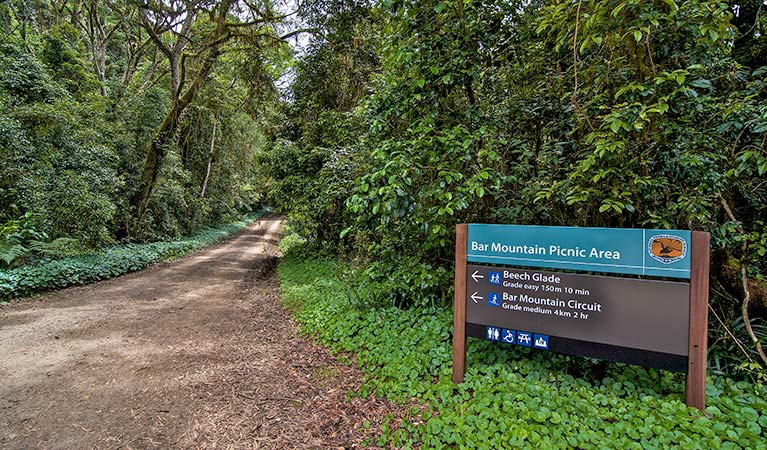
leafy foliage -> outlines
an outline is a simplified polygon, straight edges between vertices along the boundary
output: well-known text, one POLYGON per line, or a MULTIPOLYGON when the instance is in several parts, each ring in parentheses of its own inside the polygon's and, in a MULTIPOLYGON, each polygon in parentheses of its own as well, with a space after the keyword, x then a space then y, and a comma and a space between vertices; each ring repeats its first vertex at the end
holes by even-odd
POLYGON ((0 300, 6 301, 40 292, 100 281, 143 269, 154 263, 176 259, 194 252, 206 246, 217 242, 242 229, 259 217, 263 213, 256 213, 238 221, 218 227, 204 230, 192 236, 173 241, 144 244, 128 244, 114 246, 101 251, 63 258, 45 258, 34 264, 10 269, 0 270, 0 300))
POLYGON ((0 226, 0 259, 8 268, 33 255, 40 256, 60 256, 69 254, 73 252, 76 241, 70 238, 61 237, 49 242, 46 232, 38 232, 39 218, 28 212, 21 219, 8 221, 0 226))
POLYGON ((0 223, 31 213, 41 218, 38 230, 54 239, 68 237, 91 249, 119 241, 141 242, 177 238, 259 208, 263 193, 257 182, 253 157, 264 141, 255 117, 276 99, 274 83, 289 59, 289 52, 270 24, 276 16, 270 2, 260 2, 258 10, 232 1, 215 3, 170 1, 162 4, 119 2, 5 2, 0 5, 0 23, 4 31, 0 52, 0 223), (152 196, 139 222, 132 201, 144 185, 143 169, 156 141, 162 141, 163 157, 153 165, 152 196), (227 33, 224 40, 215 39, 214 9, 220 8, 237 32, 227 33), (171 33, 176 18, 189 25, 184 33, 171 33), (174 124, 168 133, 158 133, 166 122, 174 124), (266 14, 265 20, 255 20, 257 14, 266 14))
POLYGON ((412 417, 400 424, 395 423, 384 426, 378 445, 400 448, 588 448, 766 448, 763 434, 767 424, 767 403, 763 386, 740 382, 716 375, 710 376, 707 389, 709 419, 683 404, 683 383, 681 375, 619 364, 608 364, 604 375, 583 376, 593 371, 595 363, 587 360, 469 339, 467 372, 464 384, 454 385, 451 379, 451 314, 443 309, 425 308, 366 308, 345 281, 338 277, 349 269, 335 260, 298 258, 289 254, 279 267, 283 299, 294 311, 305 332, 338 350, 351 353, 366 374, 366 382, 357 395, 375 394, 395 399, 415 398, 422 406, 412 411, 412 417))
MULTIPOLYGON (((85 99, 79 102, 49 74, 48 70, 31 55, 12 45, 4 45, 0 61, 0 72, 4 81, 0 87, 0 120, 10 132, 2 140, 0 175, 0 199, 8 206, 0 211, 0 221, 12 220, 30 211, 42 219, 40 230, 53 237, 71 237, 86 245, 100 245, 111 241, 111 226, 116 209, 115 186, 117 157, 110 147, 104 144, 107 127, 102 116, 105 108, 99 99, 85 99)), ((71 50, 57 47, 59 51, 71 50)))
MULTIPOLYGON (((706 0, 646 2, 631 0, 558 2, 378 1, 370 11, 381 22, 376 41, 380 65, 365 82, 368 95, 343 104, 356 104, 351 122, 357 123, 350 146, 337 145, 336 128, 320 119, 336 111, 330 100, 344 90, 335 86, 326 96, 305 95, 328 66, 347 55, 343 47, 311 47, 305 62, 320 63, 315 72, 306 69, 295 90, 314 102, 295 101, 293 118, 303 113, 322 128, 288 127, 278 138, 292 160, 312 162, 276 190, 297 201, 285 201, 296 227, 310 241, 323 232, 320 247, 345 249, 362 275, 354 278, 373 303, 385 305, 446 305, 450 297, 455 223, 470 222, 705 230, 712 234, 712 305, 722 321, 711 321, 712 344, 738 350, 728 358, 730 368, 754 363, 752 351, 759 344, 750 322, 767 314, 767 233, 767 185, 763 181, 767 166, 764 68, 759 66, 764 19, 753 2, 726 2, 706 0), (321 171, 336 154, 344 154, 344 170, 321 171), (344 210, 323 208, 346 200, 344 210), (733 327, 737 316, 742 316, 742 327, 733 327)), ((329 2, 316 2, 331 18, 348 16, 329 2)), ((346 85, 349 92, 359 92, 360 77, 346 85)))
MULTIPOLYGON (((711 349, 729 373, 740 373, 767 357, 759 347, 759 321, 767 317, 767 183, 767 100, 764 1, 668 1, 610 0, 481 2, 474 0, 312 0, 300 3, 299 18, 314 31, 296 56, 280 36, 276 2, 53 2, 0 2, 0 25, 5 32, 0 48, 0 224, 31 213, 41 219, 36 229, 50 238, 75 238, 77 246, 95 249, 115 243, 174 239, 250 211, 266 201, 289 215, 307 247, 325 253, 343 253, 355 260, 354 284, 369 304, 431 307, 449 304, 454 225, 459 222, 697 229, 711 232, 713 244, 711 349), (290 88, 279 91, 276 80, 287 71, 290 88)), ((28 243, 6 239, 0 246, 6 262, 21 264, 32 249, 28 243)))
POLYGON ((269 137, 269 147, 258 157, 269 192, 269 202, 279 210, 288 213, 296 230, 316 248, 326 252, 348 251, 348 243, 338 237, 351 220, 345 208, 345 202, 357 176, 364 171, 364 151, 359 143, 366 124, 354 111, 368 92, 368 79, 380 67, 376 48, 378 40, 379 18, 367 1, 346 1, 330 0, 303 3, 300 12, 304 21, 319 29, 295 64, 295 79, 291 87, 293 102, 278 111, 270 121, 277 125, 269 137))
POLYGON ((413 297, 432 302, 441 296, 436 287, 445 287, 450 277, 444 262, 450 260, 454 223, 476 219, 490 213, 484 197, 498 184, 490 177, 500 163, 498 151, 501 142, 492 128, 483 122, 477 89, 481 76, 480 68, 487 55, 476 48, 480 40, 489 38, 492 45, 499 22, 496 8, 476 3, 421 2, 414 4, 393 1, 390 10, 395 18, 387 23, 382 49, 384 73, 375 81, 376 92, 365 103, 370 125, 367 138, 371 161, 367 174, 358 179, 354 193, 349 200, 349 209, 355 220, 359 247, 364 248, 372 261, 366 270, 372 280, 379 281, 395 302, 409 302, 413 297))

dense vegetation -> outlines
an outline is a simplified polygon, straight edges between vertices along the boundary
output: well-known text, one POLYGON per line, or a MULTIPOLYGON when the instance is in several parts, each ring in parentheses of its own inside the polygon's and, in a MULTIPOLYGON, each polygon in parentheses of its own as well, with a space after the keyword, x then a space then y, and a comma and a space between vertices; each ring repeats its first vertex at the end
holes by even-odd
POLYGON ((340 253, 353 259, 358 272, 354 281, 368 306, 449 306, 451 299, 454 224, 464 222, 692 229, 710 231, 712 240, 710 357, 716 369, 746 377, 763 376, 767 358, 762 348, 767 314, 767 185, 763 182, 767 169, 767 43, 763 2, 613 0, 565 2, 379 1, 316 1, 305 12, 305 20, 319 30, 296 63, 292 102, 282 111, 284 123, 261 162, 271 180, 270 203, 289 213, 295 230, 322 252, 340 253))
MULTIPOLYGON (((49 240, 64 237, 83 250, 120 241, 137 242, 176 238, 249 212, 259 205, 262 193, 255 178, 254 154, 260 149, 263 134, 257 124, 263 104, 276 96, 274 82, 290 52, 274 27, 278 16, 269 3, 171 1, 167 2, 16 0, 0 3, 0 224, 17 221, 31 213, 36 219, 35 228, 49 240)), ((10 248, 23 242, 0 239, 0 252, 10 261, 10 248)))
POLYGON ((44 257, 30 264, 0 271, 0 303, 16 298, 46 291, 95 282, 140 270, 156 263, 176 259, 194 252, 219 241, 246 227, 264 213, 258 212, 222 226, 202 230, 196 234, 175 240, 140 244, 135 243, 111 246, 97 251, 91 251, 69 256, 44 257))
POLYGON ((360 309, 358 291, 338 277, 349 268, 331 259, 313 259, 293 254, 284 259, 279 269, 284 301, 293 308, 304 329, 335 349, 352 353, 367 375, 366 383, 358 395, 374 393, 396 399, 415 399, 419 403, 402 423, 391 420, 384 426, 378 443, 381 447, 438 449, 445 448, 498 449, 502 448, 589 449, 613 448, 628 449, 670 448, 765 449, 764 431, 767 427, 766 388, 716 375, 709 378, 707 419, 684 404, 683 375, 612 363, 603 374, 599 363, 534 350, 504 347, 484 341, 469 339, 467 376, 463 385, 453 385, 451 378, 451 313, 439 307, 360 309))
MULTIPOLYGON (((710 353, 712 372, 765 382, 767 357, 761 343, 767 336, 767 28, 765 0, 474 1, 470 0, 308 0, 285 12, 270 0, 179 1, 138 2, 119 0, 10 0, 0 3, 0 267, 7 274, 3 282, 24 295, 26 284, 46 271, 47 257, 83 254, 113 245, 173 240, 251 211, 265 201, 286 214, 308 251, 347 258, 354 269, 349 281, 361 313, 426 314, 438 322, 451 302, 454 224, 464 222, 696 229, 712 233, 710 353), (286 41, 299 34, 305 38, 296 55, 286 41)), ((81 282, 96 278, 80 273, 81 282)))

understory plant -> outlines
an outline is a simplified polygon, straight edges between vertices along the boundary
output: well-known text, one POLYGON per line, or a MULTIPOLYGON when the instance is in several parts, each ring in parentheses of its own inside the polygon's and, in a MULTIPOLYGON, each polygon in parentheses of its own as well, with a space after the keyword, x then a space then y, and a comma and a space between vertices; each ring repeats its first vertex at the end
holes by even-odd
POLYGON ((245 217, 238 221, 204 230, 197 234, 173 241, 164 241, 145 244, 128 244, 111 246, 100 250, 67 257, 46 257, 32 264, 6 269, 0 269, 0 302, 8 301, 41 292, 100 281, 140 270, 159 262, 173 260, 194 252, 206 246, 217 242, 243 229, 264 213, 258 212, 245 217))
POLYGON ((352 358, 365 374, 365 383, 355 395, 366 396, 371 394, 414 405, 403 421, 386 420, 376 444, 381 447, 447 449, 545 448, 549 449, 656 448, 705 449, 767 449, 764 433, 767 428, 767 406, 765 385, 736 380, 709 372, 707 384, 707 408, 704 413, 684 404, 684 378, 682 374, 562 355, 469 338, 467 356, 467 371, 464 383, 457 385, 452 382, 451 339, 452 316, 446 309, 425 307, 365 307, 344 278, 349 265, 335 260, 287 254, 279 267, 280 283, 284 302, 291 308, 305 333, 352 358))

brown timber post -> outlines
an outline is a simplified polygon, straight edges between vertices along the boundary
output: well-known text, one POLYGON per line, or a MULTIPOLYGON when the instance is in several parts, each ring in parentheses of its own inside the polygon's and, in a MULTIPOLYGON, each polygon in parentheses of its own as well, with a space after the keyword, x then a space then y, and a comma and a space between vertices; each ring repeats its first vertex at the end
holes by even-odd
POLYGON ((462 383, 464 378, 465 370, 466 348, 466 287, 467 245, 467 224, 456 224, 456 231, 455 264, 454 324, 453 341, 453 366, 452 379, 454 383, 462 383))
POLYGON ((710 234, 705 232, 693 231, 691 238, 691 249, 690 304, 688 368, 686 380, 685 401, 687 405, 705 412, 706 404, 707 335, 707 325, 708 313, 710 234))

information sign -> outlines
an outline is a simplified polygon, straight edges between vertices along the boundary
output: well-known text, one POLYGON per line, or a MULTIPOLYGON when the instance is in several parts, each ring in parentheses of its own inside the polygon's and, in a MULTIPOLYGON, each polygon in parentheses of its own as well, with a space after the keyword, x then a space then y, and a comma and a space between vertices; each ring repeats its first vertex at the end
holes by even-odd
POLYGON ((689 334, 689 284, 685 283, 551 272, 533 269, 518 269, 468 265, 466 288, 467 304, 466 313, 467 335, 484 339, 487 327, 496 327, 510 331, 534 333, 546 337, 547 345, 538 348, 560 352, 633 363, 686 372, 689 334), (610 358, 610 350, 617 351, 616 357, 610 358), (619 352, 616 347, 624 347, 619 352))
POLYGON ((462 382, 465 369, 466 336, 496 341, 500 344, 524 346, 543 351, 553 351, 687 372, 686 403, 705 410, 705 389, 709 249, 709 233, 680 230, 652 230, 472 224, 459 224, 456 233, 456 251, 453 380, 462 382), (599 275, 594 273, 638 275, 642 278, 599 275), (679 279, 683 281, 658 280, 657 277, 679 279), (563 269, 571 272, 557 272, 542 269, 563 269))

